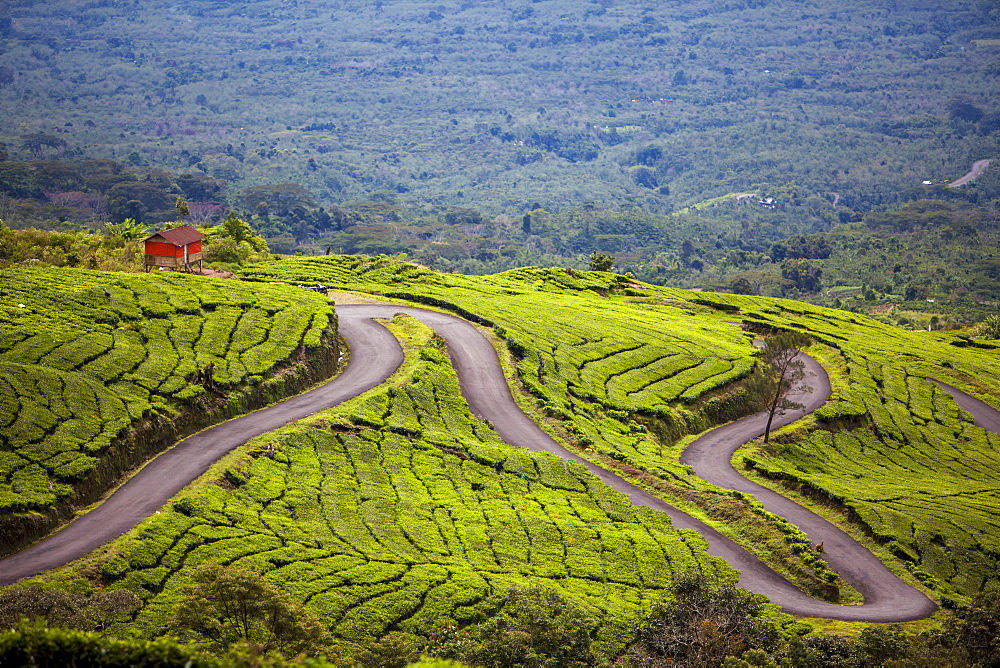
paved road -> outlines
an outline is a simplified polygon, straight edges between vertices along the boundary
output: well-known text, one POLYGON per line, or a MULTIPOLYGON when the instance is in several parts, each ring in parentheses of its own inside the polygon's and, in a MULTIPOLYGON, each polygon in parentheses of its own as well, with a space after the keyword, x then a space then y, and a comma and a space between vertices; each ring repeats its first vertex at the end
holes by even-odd
POLYGON ((961 409, 973 415, 974 422, 977 426, 994 433, 1000 434, 1000 411, 980 400, 946 383, 932 378, 927 378, 952 395, 961 409))
POLYGON ((399 345, 389 331, 370 320, 354 325, 355 339, 347 338, 351 348, 351 362, 345 371, 329 383, 272 406, 204 430, 187 438, 154 459, 96 508, 72 521, 61 530, 33 545, 0 561, 0 585, 7 584, 78 559, 124 533, 155 512, 226 453, 254 437, 335 405, 379 384, 398 367, 403 358, 399 345))
MULTIPOLYGON (((668 512, 677 528, 697 529, 708 541, 710 554, 722 557, 742 572, 740 586, 763 594, 792 614, 850 620, 885 622, 918 619, 932 614, 936 607, 927 597, 900 581, 858 543, 816 522, 817 517, 780 497, 763 501, 802 519, 801 525, 814 540, 824 540, 831 563, 836 560, 844 576, 867 597, 864 606, 838 606, 806 597, 765 564, 720 533, 627 482, 562 448, 520 411, 509 392, 499 361, 491 345, 471 324, 456 317, 412 307, 361 304, 337 306, 341 332, 351 348, 351 360, 345 372, 327 384, 285 402, 223 424, 190 437, 143 469, 104 503, 54 535, 0 562, 0 583, 8 583, 79 558, 131 528, 161 506, 223 454, 252 437, 334 405, 381 383, 403 361, 399 345, 385 329, 370 319, 402 312, 422 320, 445 338, 461 382, 462 391, 474 413, 490 421, 507 442, 580 462, 606 483, 628 495, 634 503, 668 512)), ((704 435, 685 452, 685 461, 693 461, 709 475, 725 470, 731 449, 762 431, 761 416, 752 416, 704 435)), ((811 410, 825 402, 830 389, 821 368, 808 359, 814 390, 798 400, 811 410)), ((798 418, 797 413, 789 412, 775 421, 779 426, 798 418)), ((737 485, 748 483, 738 476, 737 485)))
MULTIPOLYGON (((835 606, 833 612, 823 612, 824 608, 816 609, 818 602, 808 605, 815 612, 803 612, 796 602, 795 614, 874 621, 887 621, 891 617, 901 620, 920 619, 934 613, 936 607, 926 596, 898 578, 874 555, 843 531, 820 516, 779 494, 745 478, 734 469, 730 462, 733 453, 747 441, 764 433, 767 415, 762 412, 712 430, 688 446, 680 458, 681 463, 690 465, 698 476, 718 486, 753 494, 767 510, 783 517, 802 529, 813 543, 824 543, 826 562, 865 597, 865 604, 854 609, 835 606)), ((817 362, 806 355, 801 355, 805 365, 807 391, 790 394, 789 398, 805 406, 775 418, 775 424, 785 425, 823 405, 830 398, 830 386, 827 374, 817 362)), ((741 579, 741 586, 759 592, 752 582, 745 573, 741 579)), ((762 590, 777 603, 781 602, 781 594, 774 596, 762 590)), ((791 612, 794 607, 782 605, 791 612)))
POLYGON ((990 163, 990 160, 985 159, 976 161, 968 173, 956 180, 946 185, 946 187, 951 188, 958 187, 980 176, 986 169, 990 163))

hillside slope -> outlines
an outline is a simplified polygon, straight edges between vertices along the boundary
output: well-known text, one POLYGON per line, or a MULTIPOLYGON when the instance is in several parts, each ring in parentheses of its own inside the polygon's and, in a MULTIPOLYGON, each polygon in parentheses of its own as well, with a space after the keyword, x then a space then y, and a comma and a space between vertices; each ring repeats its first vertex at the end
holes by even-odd
POLYGON ((125 471, 205 425, 283 397, 332 373, 337 361, 336 316, 324 299, 313 293, 284 286, 250 285, 170 273, 136 275, 77 270, 0 270, 0 430, 0 547, 7 553, 49 529, 58 520, 99 497, 125 471))
POLYGON ((136 628, 146 636, 161 635, 184 588, 198 565, 207 562, 251 564, 318 615, 341 643, 367 643, 393 630, 428 638, 448 624, 481 622, 499 606, 508 587, 545 584, 584 604, 597 623, 595 636, 601 648, 616 653, 631 637, 631 626, 646 605, 660 596, 679 572, 702 571, 723 581, 735 581, 736 573, 721 560, 708 556, 704 541, 692 531, 676 532, 666 514, 632 504, 578 464, 505 444, 489 424, 470 414, 443 345, 424 327, 405 317, 391 325, 408 350, 407 366, 389 382, 332 410, 257 438, 219 464, 164 509, 121 538, 51 578, 88 573, 114 587, 126 587, 148 601, 136 628))
POLYGON ((246 269, 246 278, 309 281, 445 307, 464 316, 491 324, 517 355, 518 378, 548 414, 562 424, 570 441, 595 450, 609 464, 616 460, 660 478, 668 493, 684 497, 683 489, 706 489, 677 462, 681 436, 704 429, 708 418, 724 422, 747 408, 739 390, 703 397, 733 366, 724 343, 718 344, 719 355, 706 358, 696 367, 675 364, 677 342, 691 345, 709 334, 722 343, 735 331, 723 321, 738 321, 751 330, 794 329, 808 333, 817 343, 835 387, 834 401, 819 411, 815 424, 781 437, 765 458, 753 456, 754 465, 800 481, 850 510, 859 526, 872 534, 919 577, 946 596, 970 596, 996 578, 999 534, 990 510, 999 469, 997 436, 976 426, 970 416, 926 377, 943 380, 975 394, 994 406, 1000 405, 996 356, 991 345, 945 333, 909 333, 854 314, 785 300, 687 292, 633 283, 617 274, 524 269, 484 278, 434 273, 391 258, 336 257, 285 261, 246 269), (626 343, 632 326, 648 333, 641 343, 626 343), (872 463, 861 467, 852 463, 860 449, 872 463), (689 372, 712 364, 711 374, 689 372))

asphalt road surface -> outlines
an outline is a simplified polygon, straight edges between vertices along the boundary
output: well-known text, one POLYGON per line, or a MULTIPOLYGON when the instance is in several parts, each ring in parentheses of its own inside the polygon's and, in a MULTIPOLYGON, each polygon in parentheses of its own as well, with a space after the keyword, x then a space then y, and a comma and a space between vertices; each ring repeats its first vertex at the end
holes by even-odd
POLYGON ((990 160, 986 159, 975 161, 970 171, 958 179, 948 184, 947 187, 952 188, 958 187, 980 176, 990 164, 990 160))
MULTIPOLYGON (((729 464, 730 455, 741 444, 763 433, 765 417, 759 414, 710 431, 687 448, 681 460, 714 484, 753 493, 771 511, 786 517, 805 531, 812 541, 825 543, 827 561, 866 597, 864 605, 842 606, 815 600, 798 591, 771 568, 717 531, 613 474, 560 447, 519 409, 511 396, 493 347, 470 322, 449 315, 412 307, 377 304, 338 305, 341 332, 351 349, 347 370, 328 383, 294 398, 195 434, 151 462, 98 507, 67 525, 63 530, 0 562, 0 585, 76 560, 128 530, 156 511, 225 453, 258 435, 337 404, 383 382, 402 363, 402 349, 391 334, 371 318, 391 318, 396 312, 412 315, 437 331, 446 341, 465 397, 474 413, 489 421, 506 442, 580 462, 607 484, 629 496, 633 503, 668 512, 675 527, 695 529, 707 540, 710 554, 721 557, 741 571, 740 586, 767 596, 787 612, 803 616, 875 622, 905 621, 927 617, 937 609, 931 600, 896 577, 865 548, 828 522, 785 498, 740 476, 729 464)), ((829 397, 829 382, 819 365, 806 356, 809 392, 791 398, 806 407, 776 417, 773 429, 788 423, 823 404, 829 397)), ((1000 413, 985 404, 964 407, 980 419, 1000 421, 1000 413)))

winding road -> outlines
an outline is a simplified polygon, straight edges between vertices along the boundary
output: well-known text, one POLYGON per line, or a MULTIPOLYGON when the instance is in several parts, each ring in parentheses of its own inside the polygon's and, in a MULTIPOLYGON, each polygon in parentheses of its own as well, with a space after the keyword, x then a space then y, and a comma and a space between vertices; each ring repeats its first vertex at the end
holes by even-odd
MULTIPOLYGON (((692 528, 705 537, 712 555, 722 557, 741 572, 740 586, 767 596, 787 612, 802 616, 874 622, 906 621, 928 617, 937 606, 923 594, 900 580, 866 549, 830 523, 789 500, 740 476, 728 463, 732 454, 742 443, 763 433, 765 416, 757 414, 708 432, 688 447, 681 461, 692 466, 697 474, 714 484, 755 494, 771 512, 782 515, 806 531, 812 541, 825 543, 827 562, 866 597, 863 606, 842 606, 815 600, 797 590, 771 568, 719 532, 621 478, 559 446, 519 409, 511 396, 499 360, 487 339, 470 323, 455 316, 413 307, 379 304, 337 305, 341 333, 350 345, 351 358, 344 372, 324 385, 280 403, 195 434, 153 460, 99 506, 33 546, 0 561, 0 584, 7 584, 78 559, 140 523, 211 466, 218 458, 251 438, 340 403, 382 383, 402 363, 403 353, 394 336, 372 318, 390 318, 398 312, 413 316, 439 333, 446 340, 463 392, 474 414, 490 421, 506 442, 579 462, 607 484, 629 496, 633 503, 667 512, 677 529, 692 528)), ((806 407, 775 417, 775 428, 792 422, 829 399, 829 382, 823 369, 812 359, 805 356, 811 389, 803 395, 789 397, 806 407)), ((1000 413, 989 406, 968 406, 971 413, 987 415, 1000 426, 1000 413)))
POLYGON ((990 163, 990 159, 982 159, 974 162, 970 171, 958 179, 950 183, 948 183, 946 187, 951 188, 959 187, 972 180, 979 177, 986 169, 990 163))

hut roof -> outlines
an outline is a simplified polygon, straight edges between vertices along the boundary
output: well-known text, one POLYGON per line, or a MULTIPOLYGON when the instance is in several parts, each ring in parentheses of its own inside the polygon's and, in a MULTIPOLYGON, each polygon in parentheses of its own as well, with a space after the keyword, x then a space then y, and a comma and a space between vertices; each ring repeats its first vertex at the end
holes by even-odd
POLYGON ((154 234, 146 238, 145 241, 158 241, 162 240, 175 246, 184 246, 197 241, 205 239, 205 235, 191 227, 187 225, 163 231, 154 234))

